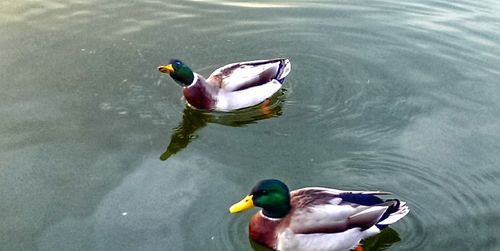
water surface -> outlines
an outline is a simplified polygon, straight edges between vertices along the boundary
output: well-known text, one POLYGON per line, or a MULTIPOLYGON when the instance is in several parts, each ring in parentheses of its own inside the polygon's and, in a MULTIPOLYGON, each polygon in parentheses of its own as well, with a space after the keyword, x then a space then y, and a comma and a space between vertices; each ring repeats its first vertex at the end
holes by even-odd
POLYGON ((2 250, 254 250, 262 250, 246 238, 249 213, 228 215, 227 207, 245 195, 257 180, 272 177, 282 179, 292 188, 307 186, 327 186, 343 189, 392 191, 396 197, 408 202, 412 211, 405 219, 392 226, 390 250, 500 250, 499 234, 500 132, 500 29, 500 6, 495 0, 478 2, 425 0, 421 1, 238 1, 216 0, 166 1, 21 0, 0 2, 0 162, 0 246, 2 250), (291 58, 292 70, 271 116, 202 114, 186 109, 179 87, 168 77, 157 72, 156 67, 173 57, 180 58, 201 74, 208 76, 213 70, 227 63, 279 56, 291 58), (172 142, 177 143, 174 154, 163 155, 172 142))

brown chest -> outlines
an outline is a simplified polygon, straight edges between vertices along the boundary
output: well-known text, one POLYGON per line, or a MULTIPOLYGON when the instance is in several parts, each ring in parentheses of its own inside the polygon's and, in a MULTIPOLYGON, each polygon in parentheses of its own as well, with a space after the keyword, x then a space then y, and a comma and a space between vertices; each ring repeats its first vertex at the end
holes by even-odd
POLYGON ((277 238, 277 231, 281 222, 280 220, 275 220, 266 218, 262 216, 260 212, 253 216, 250 222, 249 229, 250 238, 255 241, 261 244, 276 250, 277 238))
POLYGON ((183 89, 183 93, 186 100, 190 105, 198 109, 207 110, 211 110, 214 108, 215 104, 215 100, 205 87, 197 84, 197 85, 190 86, 183 89))

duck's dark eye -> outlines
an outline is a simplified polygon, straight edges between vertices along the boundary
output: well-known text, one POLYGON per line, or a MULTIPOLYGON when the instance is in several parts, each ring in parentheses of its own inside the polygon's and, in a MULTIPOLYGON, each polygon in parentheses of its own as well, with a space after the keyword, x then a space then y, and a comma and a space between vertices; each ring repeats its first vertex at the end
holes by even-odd
POLYGON ((262 190, 261 193, 265 195, 266 194, 269 192, 266 190, 262 190))
POLYGON ((182 65, 181 64, 181 62, 177 61, 174 63, 178 66, 182 65))

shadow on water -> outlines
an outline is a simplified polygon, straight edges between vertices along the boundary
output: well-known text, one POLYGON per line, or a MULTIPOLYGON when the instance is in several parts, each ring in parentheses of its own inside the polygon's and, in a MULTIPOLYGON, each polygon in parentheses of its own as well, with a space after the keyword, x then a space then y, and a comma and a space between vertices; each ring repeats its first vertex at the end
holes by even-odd
MULTIPOLYGON (((364 251, 381 251, 386 250, 390 247, 395 243, 401 240, 398 233, 393 229, 389 227, 383 229, 380 233, 374 236, 368 238, 362 241, 362 246, 364 251)), ((255 251, 274 251, 271 249, 263 246, 257 243, 250 239, 251 248, 255 251)))
POLYGON ((165 161, 171 156, 186 148, 191 141, 197 137, 196 132, 210 123, 215 123, 227 126, 236 127, 242 127, 257 122, 257 121, 279 116, 282 114, 282 104, 284 97, 284 90, 282 90, 269 99, 265 101, 261 104, 255 107, 247 108, 232 112, 206 112, 197 110, 190 107, 186 106, 183 112, 183 117, 181 123, 175 128, 173 130, 169 144, 164 153, 160 155, 160 160, 165 161))

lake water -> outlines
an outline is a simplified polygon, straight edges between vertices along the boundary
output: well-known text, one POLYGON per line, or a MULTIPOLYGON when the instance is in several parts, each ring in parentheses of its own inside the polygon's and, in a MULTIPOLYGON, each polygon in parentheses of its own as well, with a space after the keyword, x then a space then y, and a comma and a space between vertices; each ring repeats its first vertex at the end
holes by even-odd
POLYGON ((0 250, 212 250, 263 250, 248 241, 247 224, 253 211, 236 215, 229 215, 228 207, 246 194, 256 181, 265 178, 280 178, 292 188, 308 186, 326 186, 344 189, 389 191, 409 204, 411 211, 407 217, 392 226, 390 250, 500 250, 500 66, 500 5, 499 1, 385 0, 328 1, 324 0, 261 1, 195 0, 186 1, 158 0, 121 1, 73 0, 2 0, 0 6, 0 250), (186 108, 178 85, 155 69, 173 57, 181 59, 202 75, 208 76, 217 67, 234 62, 280 56, 291 58, 292 71, 285 83, 285 89, 275 97, 271 112, 263 116, 252 109, 232 114, 205 114, 186 108))

